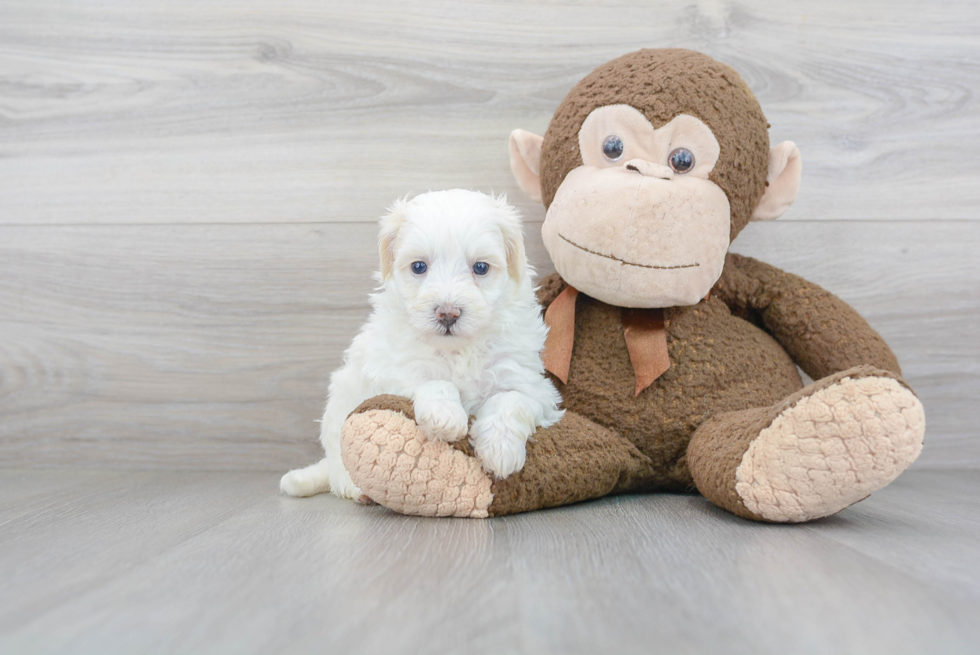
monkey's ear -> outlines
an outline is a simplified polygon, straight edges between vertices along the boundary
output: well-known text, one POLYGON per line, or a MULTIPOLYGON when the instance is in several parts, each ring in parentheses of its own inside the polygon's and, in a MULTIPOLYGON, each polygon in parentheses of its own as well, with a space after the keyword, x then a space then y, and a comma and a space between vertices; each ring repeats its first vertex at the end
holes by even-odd
POLYGON ((767 179, 768 185, 765 192, 751 218, 752 221, 777 219, 784 214, 794 201, 800 186, 802 167, 800 153, 795 143, 788 141, 779 144, 771 149, 767 179))
POLYGON ((407 220, 404 212, 407 201, 407 197, 394 202, 389 209, 389 213, 381 219, 378 245, 380 258, 380 273, 382 282, 386 281, 394 271, 394 247, 396 238, 401 227, 407 220))
POLYGON ((509 156, 511 170, 520 188, 535 201, 542 202, 542 193, 540 183, 540 162, 543 137, 517 128, 510 134, 509 145, 509 156))

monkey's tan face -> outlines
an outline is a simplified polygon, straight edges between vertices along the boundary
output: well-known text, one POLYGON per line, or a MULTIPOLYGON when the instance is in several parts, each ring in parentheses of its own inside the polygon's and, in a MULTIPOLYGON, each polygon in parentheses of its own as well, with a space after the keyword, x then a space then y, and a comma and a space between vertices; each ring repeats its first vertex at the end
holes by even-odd
POLYGON ((567 174, 549 207, 542 230, 544 242, 561 278, 581 291, 604 302, 623 307, 649 308, 693 305, 700 301, 720 277, 729 245, 731 208, 724 191, 707 177, 718 160, 720 146, 709 128, 697 118, 681 114, 657 130, 639 111, 626 105, 610 105, 593 110, 578 133, 583 165, 567 174))

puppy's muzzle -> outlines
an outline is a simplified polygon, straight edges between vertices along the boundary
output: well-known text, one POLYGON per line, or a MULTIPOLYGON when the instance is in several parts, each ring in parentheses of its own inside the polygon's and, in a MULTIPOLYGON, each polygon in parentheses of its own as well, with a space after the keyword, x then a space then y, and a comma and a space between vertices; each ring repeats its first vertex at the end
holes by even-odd
POLYGON ((438 322, 448 331, 457 321, 461 315, 462 311, 461 309, 452 305, 446 304, 436 308, 435 312, 438 322))

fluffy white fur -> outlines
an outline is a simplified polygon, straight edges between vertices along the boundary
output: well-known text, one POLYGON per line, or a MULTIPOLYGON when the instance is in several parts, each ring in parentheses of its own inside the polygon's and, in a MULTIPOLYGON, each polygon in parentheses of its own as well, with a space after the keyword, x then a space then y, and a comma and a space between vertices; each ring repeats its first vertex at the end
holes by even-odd
POLYGON ((371 296, 373 312, 344 355, 344 365, 332 374, 320 434, 325 456, 319 463, 285 474, 280 489, 291 496, 307 496, 328 491, 345 498, 361 497, 340 459, 341 429, 347 417, 362 401, 382 393, 412 398, 417 422, 428 438, 452 441, 466 437, 469 415, 476 416, 468 435, 486 471, 502 479, 524 468, 526 442, 538 426, 549 426, 561 419, 560 395, 545 376, 540 354, 547 334, 531 281, 533 271, 526 262, 520 214, 504 199, 464 189, 428 193, 396 203, 381 221, 379 291, 371 296), (456 322, 448 327, 438 321, 437 311, 448 306, 461 312, 456 322), (489 265, 489 273, 477 276, 473 266, 480 261, 489 265), (422 275, 413 272, 412 263, 422 261, 428 269, 422 275))

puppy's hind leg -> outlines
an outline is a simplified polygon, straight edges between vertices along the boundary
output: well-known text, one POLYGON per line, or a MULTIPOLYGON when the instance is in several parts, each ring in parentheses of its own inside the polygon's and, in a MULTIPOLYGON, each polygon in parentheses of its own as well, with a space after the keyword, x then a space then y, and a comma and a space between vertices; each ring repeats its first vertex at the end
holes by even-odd
POLYGON ((341 429, 346 416, 357 403, 356 396, 351 397, 346 387, 351 386, 346 379, 342 379, 344 369, 332 375, 330 395, 321 423, 320 441, 324 449, 325 457, 315 464, 299 469, 291 470, 282 477, 280 484, 281 491, 293 497, 306 497, 329 492, 341 498, 359 498, 360 493, 343 464, 340 453, 341 429))
POLYGON ((330 465, 326 457, 317 463, 300 469, 291 470, 283 476, 280 482, 280 488, 282 492, 295 497, 306 497, 331 491, 330 478, 330 465))

